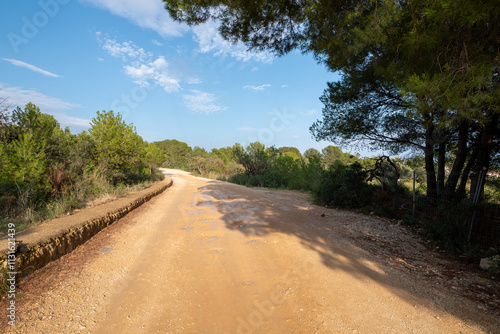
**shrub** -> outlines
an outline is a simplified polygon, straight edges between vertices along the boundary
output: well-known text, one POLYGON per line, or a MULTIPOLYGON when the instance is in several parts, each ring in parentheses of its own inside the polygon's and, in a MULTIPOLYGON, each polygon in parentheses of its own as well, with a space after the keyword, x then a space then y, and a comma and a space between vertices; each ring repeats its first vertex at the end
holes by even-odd
POLYGON ((372 202, 373 194, 373 187, 365 183, 366 175, 362 170, 360 163, 355 163, 348 165, 338 160, 323 173, 320 183, 313 191, 313 196, 316 202, 323 205, 327 205, 340 208, 357 208, 367 206, 372 202))

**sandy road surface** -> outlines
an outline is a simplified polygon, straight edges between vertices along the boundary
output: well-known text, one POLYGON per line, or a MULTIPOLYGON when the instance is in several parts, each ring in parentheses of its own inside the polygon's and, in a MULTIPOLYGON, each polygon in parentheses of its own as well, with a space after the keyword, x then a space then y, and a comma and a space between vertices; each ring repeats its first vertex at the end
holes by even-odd
POLYGON ((449 264, 398 225, 357 214, 327 210, 309 204, 306 195, 292 192, 255 189, 193 177, 181 172, 165 170, 174 179, 174 186, 103 231, 75 251, 24 279, 19 288, 22 298, 17 301, 16 327, 7 326, 5 316, 0 326, 0 331, 26 333, 359 333, 500 333, 500 321, 498 315, 498 283, 458 269, 453 273, 449 264), (471 291, 475 291, 471 298, 462 297, 471 291))

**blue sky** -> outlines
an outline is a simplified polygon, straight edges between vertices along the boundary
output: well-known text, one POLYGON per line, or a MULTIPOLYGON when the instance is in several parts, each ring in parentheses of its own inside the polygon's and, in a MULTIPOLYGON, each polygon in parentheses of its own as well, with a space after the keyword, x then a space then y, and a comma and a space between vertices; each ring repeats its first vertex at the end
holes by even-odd
POLYGON ((0 16, 0 96, 8 98, 11 104, 22 106, 28 102, 37 103, 42 112, 54 115, 63 126, 69 126, 74 134, 87 129, 97 110, 114 110, 121 113, 127 123, 133 123, 141 136, 148 141, 175 139, 208 149, 230 146, 237 142, 245 145, 257 140, 268 146, 294 146, 303 151, 311 147, 322 149, 330 143, 313 141, 309 132, 310 125, 321 116, 322 105, 319 99, 328 81, 336 81, 338 76, 315 62, 312 56, 295 52, 278 59, 267 53, 249 53, 243 45, 231 45, 220 37, 214 23, 191 27, 173 22, 159 0, 42 0, 38 1, 2 1, 0 16))

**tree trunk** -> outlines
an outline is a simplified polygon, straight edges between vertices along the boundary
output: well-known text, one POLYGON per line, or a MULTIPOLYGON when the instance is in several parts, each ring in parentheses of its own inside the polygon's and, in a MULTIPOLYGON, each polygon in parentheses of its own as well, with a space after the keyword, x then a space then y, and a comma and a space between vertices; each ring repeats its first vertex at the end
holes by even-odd
POLYGON ((434 199, 437 197, 437 188, 436 175, 434 165, 434 152, 433 148, 434 144, 432 137, 433 133, 433 126, 431 123, 426 130, 426 140, 424 152, 425 160, 425 164, 427 183, 427 197, 434 199))
POLYGON ((457 150, 456 157, 445 187, 444 196, 447 198, 454 198, 456 194, 455 192, 462 170, 464 167, 467 156, 467 145, 469 130, 469 124, 464 120, 460 125, 458 129, 459 131, 458 135, 457 150))
POLYGON ((446 147, 446 143, 440 143, 439 145, 438 158, 438 169, 437 180, 436 184, 437 188, 436 191, 439 196, 442 196, 444 191, 445 175, 445 161, 446 147))
POLYGON ((458 189, 457 189, 455 197, 456 197, 458 201, 460 201, 464 198, 465 198, 466 193, 465 192, 468 179, 473 166, 474 166, 476 160, 479 152, 479 146, 476 146, 473 151, 467 163, 467 164, 462 173, 462 175, 458 189))

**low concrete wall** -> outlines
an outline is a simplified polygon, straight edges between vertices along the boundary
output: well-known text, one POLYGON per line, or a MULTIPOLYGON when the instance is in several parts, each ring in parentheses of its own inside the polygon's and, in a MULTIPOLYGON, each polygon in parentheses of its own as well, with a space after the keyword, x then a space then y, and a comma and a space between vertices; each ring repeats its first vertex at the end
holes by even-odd
MULTIPOLYGON (((16 248, 15 257, 17 276, 21 277, 29 274, 64 255, 69 253, 106 227, 149 200, 162 192, 174 183, 169 177, 167 179, 141 191, 135 192, 111 202, 89 209, 85 209, 73 215, 61 217, 29 228, 15 235, 16 248)), ((6 268, 8 263, 9 247, 8 236, 0 239, 0 269, 6 268)))

